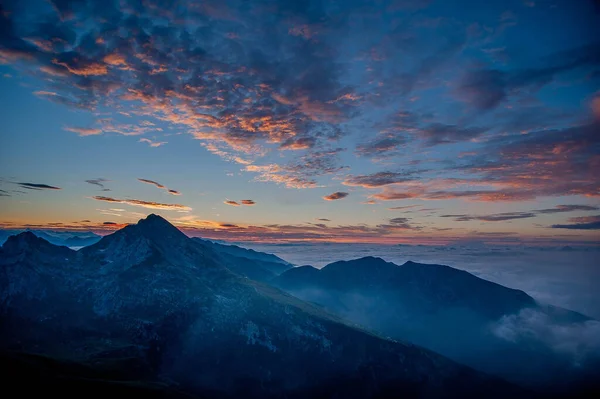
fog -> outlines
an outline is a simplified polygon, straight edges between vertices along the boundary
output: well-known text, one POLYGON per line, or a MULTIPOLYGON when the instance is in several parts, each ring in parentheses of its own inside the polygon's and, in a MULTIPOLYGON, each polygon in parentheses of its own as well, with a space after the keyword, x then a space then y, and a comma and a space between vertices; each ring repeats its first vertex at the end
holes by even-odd
POLYGON ((417 262, 442 264, 465 270, 477 276, 509 287, 523 290, 540 302, 568 308, 600 320, 600 290, 597 285, 600 280, 600 250, 593 248, 578 249, 574 248, 548 248, 464 246, 418 246, 400 245, 396 246, 364 244, 267 244, 244 243, 243 246, 260 251, 272 253, 296 265, 310 265, 319 268, 338 260, 348 260, 368 256, 376 256, 397 264, 401 264, 409 260, 417 262))

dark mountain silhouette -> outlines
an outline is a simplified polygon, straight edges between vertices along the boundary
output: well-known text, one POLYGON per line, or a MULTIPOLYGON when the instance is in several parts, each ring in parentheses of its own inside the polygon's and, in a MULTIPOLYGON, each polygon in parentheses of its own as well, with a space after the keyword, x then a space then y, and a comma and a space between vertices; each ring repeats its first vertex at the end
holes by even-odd
POLYGON ((527 393, 501 380, 475 371, 418 346, 385 339, 349 325, 319 308, 269 286, 238 275, 220 263, 223 255, 189 238, 159 216, 152 215, 135 225, 128 226, 79 251, 53 245, 27 232, 9 239, 0 252, 0 346, 5 351, 0 360, 13 366, 12 373, 26 376, 30 384, 45 388, 47 393, 62 392, 68 387, 76 392, 136 393, 162 397, 189 394, 199 397, 291 398, 318 397, 328 398, 413 397, 517 397, 527 393))
MULTIPOLYGON (((273 280, 273 284, 305 300, 316 303, 345 318, 386 336, 416 343, 476 368, 537 389, 570 391, 598 373, 592 367, 597 364, 597 353, 589 357, 587 353, 574 360, 573 354, 557 353, 546 341, 554 339, 555 335, 568 331, 575 334, 590 327, 591 319, 578 313, 550 306, 541 305, 523 291, 508 288, 479 278, 469 273, 446 266, 408 262, 399 266, 371 256, 359 259, 332 263, 319 270, 309 266, 290 269, 273 280)), ((564 340, 575 338, 565 335, 564 340)))

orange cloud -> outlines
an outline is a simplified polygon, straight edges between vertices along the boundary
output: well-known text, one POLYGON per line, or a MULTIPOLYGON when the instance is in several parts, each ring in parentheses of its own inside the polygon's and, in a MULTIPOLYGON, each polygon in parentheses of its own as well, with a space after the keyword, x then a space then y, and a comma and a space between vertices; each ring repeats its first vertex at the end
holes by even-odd
POLYGON ((108 72, 106 65, 95 62, 90 63, 79 66, 74 65, 70 65, 65 62, 61 62, 55 58, 52 62, 56 65, 62 66, 66 69, 71 73, 75 75, 84 76, 91 76, 106 75, 108 72))
POLYGON ((331 194, 323 197, 324 200, 330 201, 342 199, 348 196, 350 194, 346 192, 335 192, 331 194))

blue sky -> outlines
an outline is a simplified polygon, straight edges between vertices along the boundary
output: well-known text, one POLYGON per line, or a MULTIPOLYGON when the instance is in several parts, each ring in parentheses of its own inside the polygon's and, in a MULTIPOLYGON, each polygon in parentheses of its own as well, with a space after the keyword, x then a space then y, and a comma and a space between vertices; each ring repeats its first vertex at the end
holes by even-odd
POLYGON ((497 242, 598 242, 600 223, 600 91, 600 9, 594 1, 412 1, 406 0, 300 1, 117 1, 3 1, 0 25, 0 224, 6 228, 35 227, 110 231, 152 212, 159 213, 191 234, 223 239, 269 241, 294 240, 397 242, 444 242, 475 237, 497 242))

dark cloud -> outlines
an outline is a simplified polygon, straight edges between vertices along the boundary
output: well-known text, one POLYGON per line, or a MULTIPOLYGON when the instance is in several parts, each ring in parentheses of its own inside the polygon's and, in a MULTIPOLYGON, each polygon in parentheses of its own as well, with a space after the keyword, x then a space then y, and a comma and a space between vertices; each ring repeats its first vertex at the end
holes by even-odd
POLYGON ((15 184, 17 184, 23 188, 33 190, 42 190, 46 189, 53 190, 60 190, 61 188, 45 184, 31 183, 18 182, 15 184))
POLYGON ((241 204, 244 205, 255 205, 256 203, 255 201, 247 199, 243 199, 245 200, 241 200, 241 204))
POLYGON ((233 224, 223 223, 222 222, 219 226, 223 228, 240 228, 240 226, 233 224))
POLYGON ((468 71, 463 77, 458 87, 459 96, 475 107, 482 110, 489 110, 495 108, 512 94, 519 91, 536 91, 554 81, 558 75, 583 67, 596 67, 600 65, 600 43, 595 43, 584 47, 576 48, 547 57, 547 66, 536 68, 508 71, 504 71, 496 69, 482 69, 468 71))
POLYGON ((551 226, 552 228, 559 229, 585 230, 600 230, 600 214, 595 216, 581 217, 570 218, 569 220, 572 224, 556 224, 551 226))
POLYGON ((7 196, 5 197, 11 196, 8 191, 4 190, 0 190, 0 196, 7 196))
POLYGON ((406 223, 411 219, 399 217, 398 218, 394 218, 389 220, 390 223, 395 224, 401 224, 406 223))
POLYGON ((535 210, 534 212, 544 214, 549 214, 569 212, 578 211, 590 211, 599 210, 600 208, 596 206, 582 205, 558 205, 554 208, 542 209, 535 210))
POLYGON ((235 206, 239 206, 241 205, 237 202, 232 200, 225 200, 224 203, 228 205, 235 206))
POLYGON ((342 199, 348 196, 350 194, 346 192, 335 192, 331 194, 323 197, 324 200, 330 201, 342 199))
POLYGON ((451 215, 440 215, 440 217, 449 218, 454 218, 455 221, 470 221, 474 220, 490 222, 505 221, 519 219, 531 218, 536 216, 536 214, 532 212, 507 212, 503 213, 494 214, 486 215, 467 215, 463 214, 451 215))
POLYGON ((167 188, 163 185, 155 181, 146 179, 138 178, 139 181, 144 183, 151 184, 157 187, 158 188, 162 189, 166 189, 167 188))
POLYGON ((103 190, 101 191, 110 191, 110 189, 106 188, 104 184, 106 182, 110 181, 110 180, 103 178, 96 178, 98 179, 93 179, 85 180, 86 183, 98 186, 99 187, 103 190))
POLYGON ((110 222, 106 221, 108 222, 103 222, 103 225, 116 225, 118 224, 114 222, 110 222))
POLYGON ((397 183, 409 181, 413 180, 412 172, 380 172, 369 175, 352 176, 344 180, 342 184, 349 186, 358 186, 368 188, 374 188, 397 183))
POLYGON ((324 218, 323 218, 319 218, 316 220, 321 221, 329 222, 332 220, 324 218))

